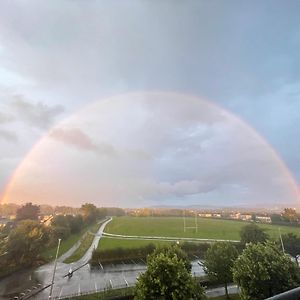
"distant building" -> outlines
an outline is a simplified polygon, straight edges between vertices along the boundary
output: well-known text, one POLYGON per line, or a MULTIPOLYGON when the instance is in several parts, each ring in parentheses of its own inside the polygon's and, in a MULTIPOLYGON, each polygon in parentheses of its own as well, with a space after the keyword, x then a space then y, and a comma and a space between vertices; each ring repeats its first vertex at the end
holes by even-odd
POLYGON ((214 213, 213 212, 212 217, 217 218, 221 218, 221 214, 219 213, 214 213))
POLYGON ((210 218, 214 215, 211 213, 199 213, 198 216, 201 217, 210 218))
POLYGON ((256 221, 263 223, 270 223, 272 222, 270 217, 268 216, 256 216, 256 221))
POLYGON ((6 226, 6 225, 9 221, 9 219, 1 217, 0 218, 0 228, 2 228, 6 226))
POLYGON ((241 220, 246 221, 251 221, 252 219, 252 215, 250 214, 241 214, 240 217, 241 220))
POLYGON ((44 224, 46 226, 50 226, 52 222, 53 218, 53 215, 47 215, 43 216, 40 220, 40 222, 44 224))
POLYGON ((232 219, 236 219, 236 220, 240 219, 240 213, 233 213, 232 215, 231 213, 229 217, 232 219))

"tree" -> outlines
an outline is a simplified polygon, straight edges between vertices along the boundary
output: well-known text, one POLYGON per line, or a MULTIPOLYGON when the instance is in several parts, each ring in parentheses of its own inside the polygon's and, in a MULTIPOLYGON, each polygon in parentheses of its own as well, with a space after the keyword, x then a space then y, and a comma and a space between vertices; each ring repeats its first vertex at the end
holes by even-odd
POLYGON ((220 282, 224 283, 225 290, 227 299, 228 297, 229 299, 227 287, 228 283, 232 282, 232 268, 235 260, 238 256, 238 252, 236 248, 232 243, 228 242, 216 242, 210 246, 205 255, 204 264, 204 270, 208 275, 210 279, 220 282))
POLYGON ((68 225, 70 229, 71 234, 72 233, 76 233, 80 232, 80 231, 83 227, 83 220, 81 215, 76 215, 75 217, 71 215, 67 215, 66 217, 68 222, 68 225))
POLYGON ((96 220, 98 216, 98 212, 97 208, 94 204, 88 203, 86 203, 81 206, 80 211, 82 215, 83 219, 83 221, 89 224, 91 224, 96 221, 96 220))
POLYGON ((259 243, 255 244, 251 243, 245 248, 234 264, 233 271, 233 275, 234 281, 238 284, 241 289, 241 299, 248 300, 248 299, 255 300, 264 299, 296 287, 300 281, 300 269, 288 256, 283 254, 275 244, 269 242, 265 244, 259 243))
POLYGON ((16 218, 18 221, 23 220, 28 220, 26 219, 33 220, 37 220, 39 215, 40 209, 38 205, 34 205, 31 203, 26 203, 26 204, 19 208, 16 213, 16 218))
POLYGON ((185 259, 180 258, 185 256, 177 246, 172 246, 168 249, 156 249, 152 254, 148 256, 147 263, 147 271, 141 275, 138 279, 135 290, 135 300, 154 300, 161 299, 168 300, 175 299, 179 300, 198 299, 205 299, 203 288, 196 282, 187 268, 185 259))
POLYGON ((40 252, 45 246, 49 238, 47 229, 41 224, 36 221, 30 220, 24 220, 19 222, 16 228, 11 231, 8 237, 7 245, 6 246, 10 261, 11 261, 16 265, 33 265, 36 261, 38 257, 40 252))
POLYGON ((264 229, 260 228, 258 225, 254 224, 251 224, 247 225, 242 228, 240 233, 241 243, 245 245, 248 243, 252 242, 253 243, 260 243, 264 242, 268 239, 268 235, 265 233, 264 229))
POLYGON ((291 208, 285 208, 283 213, 282 214, 283 219, 288 222, 293 223, 298 223, 299 220, 298 215, 295 209, 291 208))
MULTIPOLYGON (((293 233, 288 233, 286 234, 282 234, 282 240, 284 247, 285 251, 295 258, 297 260, 296 256, 300 254, 300 237, 293 233)), ((278 241, 279 245, 281 241, 278 241)))

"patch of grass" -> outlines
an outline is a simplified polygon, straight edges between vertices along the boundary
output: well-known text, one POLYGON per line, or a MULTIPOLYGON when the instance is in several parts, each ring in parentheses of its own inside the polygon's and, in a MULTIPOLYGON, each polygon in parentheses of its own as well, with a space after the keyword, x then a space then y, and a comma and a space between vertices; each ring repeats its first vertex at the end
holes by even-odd
POLYGON ((149 244, 153 244, 156 246, 174 243, 174 242, 163 241, 147 240, 143 240, 123 239, 112 239, 110 238, 102 237, 98 246, 98 250, 102 251, 109 250, 116 248, 121 247, 125 249, 130 249, 137 248, 149 245, 149 244))
MULTIPOLYGON (((146 236, 158 236, 181 237, 212 239, 239 240, 240 238, 239 233, 242 227, 248 224, 247 222, 241 221, 218 219, 198 218, 198 232, 195 232, 195 229, 188 229, 184 233, 183 226, 183 218, 177 217, 115 217, 106 227, 105 231, 108 233, 129 235, 146 236)), ((300 227, 281 226, 268 224, 258 224, 261 228, 265 229, 267 234, 272 238, 278 239, 279 235, 278 232, 278 228, 280 228, 282 234, 292 232, 299 235, 300 233, 300 227)), ((186 218, 186 226, 189 227, 194 226, 195 218, 186 218)))
MULTIPOLYGON (((89 231, 93 233, 96 233, 100 226, 101 226, 102 222, 100 223, 96 223, 87 227, 83 228, 80 232, 75 234, 71 234, 67 239, 62 239, 59 251, 59 253, 58 257, 62 255, 66 252, 76 243, 80 240, 85 233, 89 231)), ((57 246, 55 246, 51 248, 44 251, 41 255, 46 261, 49 261, 55 258, 56 250, 57 250, 57 246)), ((85 247, 87 246, 89 241, 85 241, 85 247)), ((90 243, 91 245, 92 241, 91 239, 90 243)), ((75 252, 72 256, 77 252, 76 250, 75 252)), ((94 236, 90 235, 88 235, 92 237, 94 236)), ((83 248, 80 250, 83 251, 83 248)))
POLYGON ((76 261, 80 259, 90 247, 93 241, 94 237, 93 233, 94 234, 97 233, 97 232, 104 221, 102 221, 91 226, 89 230, 85 236, 84 236, 78 249, 69 257, 63 262, 67 263, 71 263, 76 261), (92 234, 88 233, 91 232, 92 234))
MULTIPOLYGON (((62 255, 66 252, 76 243, 77 243, 82 236, 87 230, 86 228, 75 234, 71 234, 67 239, 62 239, 59 251, 58 257, 62 255)), ((44 251, 41 255, 46 261, 50 261, 54 259, 56 254, 57 246, 55 246, 44 251)))
POLYGON ((87 233, 82 240, 80 245, 78 249, 69 257, 63 262, 66 263, 71 263, 76 261, 80 259, 85 253, 88 250, 92 243, 94 238, 94 235, 87 233))

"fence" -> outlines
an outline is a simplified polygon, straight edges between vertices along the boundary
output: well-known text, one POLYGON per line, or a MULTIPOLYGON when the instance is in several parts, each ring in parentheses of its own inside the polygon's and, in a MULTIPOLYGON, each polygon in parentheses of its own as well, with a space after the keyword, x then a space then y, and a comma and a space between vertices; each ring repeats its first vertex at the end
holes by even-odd
POLYGON ((76 297, 89 295, 97 293, 101 293, 108 298, 127 296, 133 295, 132 294, 132 290, 135 285, 133 284, 129 285, 125 284, 126 285, 120 285, 112 287, 108 287, 100 289, 97 290, 97 292, 93 291, 88 291, 77 293, 62 296, 62 297, 54 297, 51 299, 69 299, 76 298, 76 297))

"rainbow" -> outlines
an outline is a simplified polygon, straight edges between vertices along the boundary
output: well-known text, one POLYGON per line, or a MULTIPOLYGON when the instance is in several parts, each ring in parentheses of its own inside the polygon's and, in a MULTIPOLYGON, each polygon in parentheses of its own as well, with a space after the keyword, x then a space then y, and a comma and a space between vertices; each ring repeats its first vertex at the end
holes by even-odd
MULTIPOLYGON (((115 102, 120 103, 124 97, 127 98, 152 97, 157 98, 171 97, 180 98, 184 101, 190 101, 195 104, 195 103, 203 105, 205 107, 219 111, 227 118, 242 128, 244 132, 258 139, 265 148, 271 160, 276 164, 282 175, 286 178, 288 187, 296 200, 300 205, 300 194, 298 185, 293 175, 280 156, 268 142, 252 127, 242 119, 223 107, 205 99, 199 98, 193 95, 170 92, 163 92, 159 91, 157 92, 140 92, 124 94, 111 97, 90 103, 55 126, 55 128, 67 123, 71 120, 75 119, 82 114, 100 105, 104 106, 115 102)), ((40 139, 29 151, 8 180, 3 193, 0 199, 0 203, 16 202, 16 198, 13 196, 14 192, 17 187, 19 182, 26 172, 28 172, 28 168, 26 168, 26 164, 37 155, 41 147, 49 137, 49 134, 53 128, 40 139)), ((43 154, 47 157, 47 153, 43 154)))

